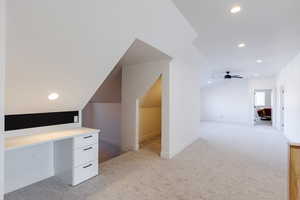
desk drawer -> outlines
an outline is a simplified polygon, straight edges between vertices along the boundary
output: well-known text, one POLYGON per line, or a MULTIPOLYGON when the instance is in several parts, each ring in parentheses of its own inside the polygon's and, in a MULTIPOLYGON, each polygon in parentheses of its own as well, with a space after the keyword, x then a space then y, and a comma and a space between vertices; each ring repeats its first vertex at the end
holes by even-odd
POLYGON ((91 161, 98 161, 98 144, 99 143, 95 144, 81 148, 77 149, 74 150, 74 167, 76 167, 91 161))
POLYGON ((88 146, 93 144, 97 144, 98 142, 98 134, 88 134, 80 136, 74 138, 74 147, 75 149, 88 146))
POLYGON ((77 185, 93 177, 98 175, 98 163, 97 161, 94 161, 90 162, 80 166, 73 169, 73 186, 77 185))

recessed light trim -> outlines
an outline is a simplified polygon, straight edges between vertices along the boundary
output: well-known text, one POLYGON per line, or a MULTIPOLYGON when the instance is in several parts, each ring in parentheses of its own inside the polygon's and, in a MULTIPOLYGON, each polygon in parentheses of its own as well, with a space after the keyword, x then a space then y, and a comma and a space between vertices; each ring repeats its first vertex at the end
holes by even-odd
POLYGON ((246 45, 245 43, 242 43, 238 44, 238 46, 239 48, 243 48, 247 46, 246 45))
POLYGON ((241 6, 237 6, 239 5, 232 7, 230 10, 230 11, 232 14, 236 14, 240 12, 241 12, 242 8, 241 10, 241 6))
POLYGON ((260 59, 256 60, 257 63, 261 63, 264 62, 260 59))
POLYGON ((59 98, 59 94, 57 93, 51 93, 50 95, 49 93, 48 99, 51 101, 55 100, 59 98))

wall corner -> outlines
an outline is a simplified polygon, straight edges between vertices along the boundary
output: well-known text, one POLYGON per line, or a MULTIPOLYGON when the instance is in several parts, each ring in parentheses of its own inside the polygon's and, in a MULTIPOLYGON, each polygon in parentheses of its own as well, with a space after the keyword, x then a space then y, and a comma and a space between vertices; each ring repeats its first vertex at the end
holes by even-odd
POLYGON ((0 0, 0 200, 4 200, 4 134, 3 136, 4 130, 4 92, 5 86, 4 88, 5 80, 5 49, 6 39, 5 35, 6 21, 6 1, 4 0, 0 0))

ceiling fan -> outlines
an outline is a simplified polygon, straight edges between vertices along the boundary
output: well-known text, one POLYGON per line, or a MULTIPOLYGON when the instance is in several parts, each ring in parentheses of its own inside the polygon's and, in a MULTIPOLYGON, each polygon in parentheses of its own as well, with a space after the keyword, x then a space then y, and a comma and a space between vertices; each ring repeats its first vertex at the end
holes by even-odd
POLYGON ((233 75, 229 74, 232 72, 228 71, 227 70, 225 77, 224 75, 224 79, 233 79, 234 78, 239 79, 243 79, 244 77, 240 75, 233 75))

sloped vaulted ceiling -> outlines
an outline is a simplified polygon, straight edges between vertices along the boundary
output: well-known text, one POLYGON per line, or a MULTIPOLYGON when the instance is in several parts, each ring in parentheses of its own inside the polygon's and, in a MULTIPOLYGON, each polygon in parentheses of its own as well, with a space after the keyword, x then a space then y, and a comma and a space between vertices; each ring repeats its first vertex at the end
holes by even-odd
MULTIPOLYGON (((122 83, 122 71, 123 67, 144 63, 165 60, 171 60, 170 57, 151 46, 139 40, 135 40, 134 42, 127 51, 101 85, 97 90, 89 102, 94 103, 121 103, 122 83)), ((154 98, 159 100, 159 97, 154 98)))
POLYGON ((140 104, 141 107, 161 107, 162 99, 162 83, 161 76, 152 86, 147 92, 141 99, 140 104))
POLYGON ((199 64, 201 58, 196 49, 192 44, 197 35, 170 0, 132 0, 128 1, 120 0, 106 0, 102 1, 94 0, 87 1, 83 0, 28 0, 24 1, 14 0, 8 0, 7 7, 8 18, 7 25, 7 57, 5 105, 5 114, 12 114, 77 110, 82 109, 126 51, 137 38, 150 44, 174 58, 182 59, 191 64, 199 64), (60 98, 55 101, 50 101, 46 98, 50 92, 59 92, 60 98))

